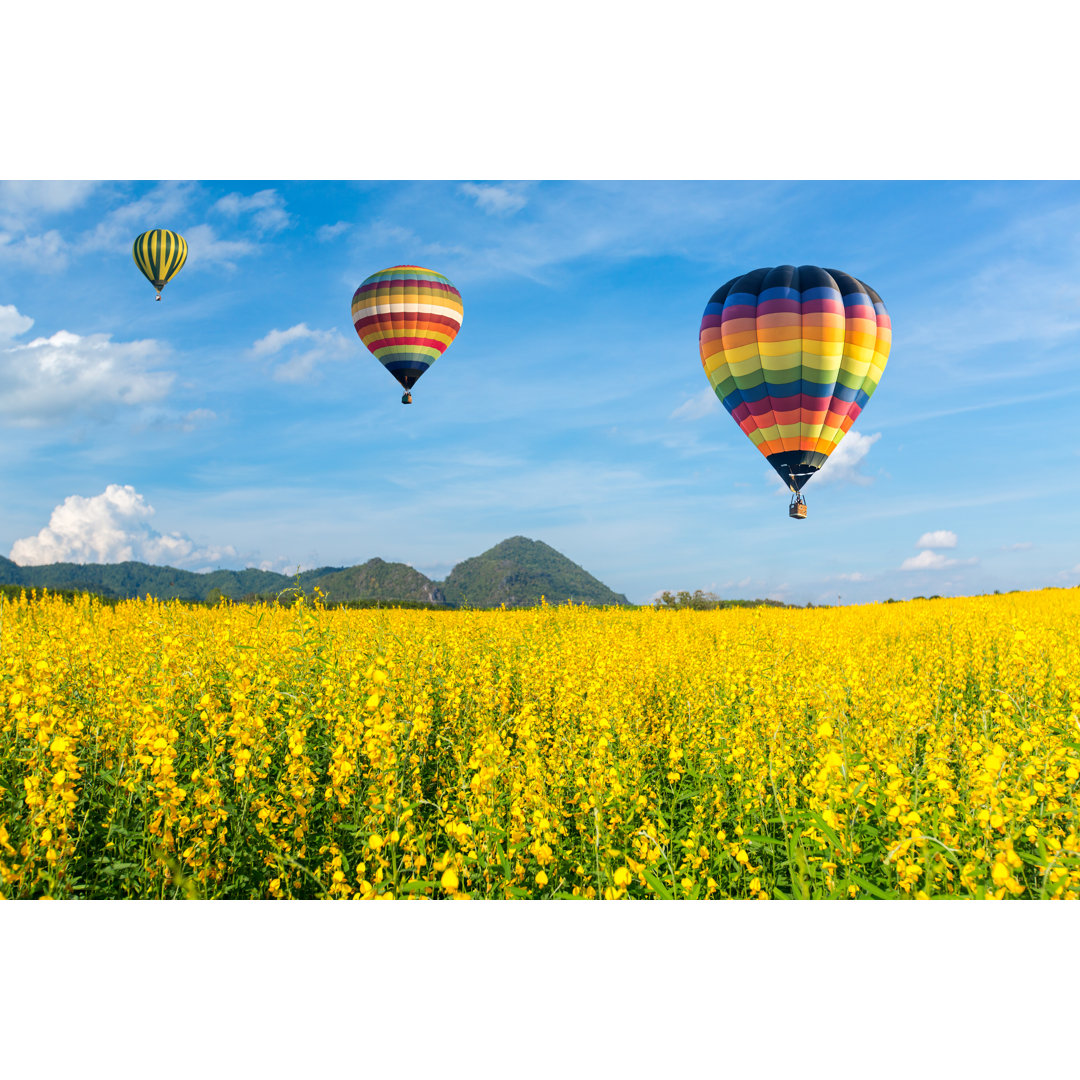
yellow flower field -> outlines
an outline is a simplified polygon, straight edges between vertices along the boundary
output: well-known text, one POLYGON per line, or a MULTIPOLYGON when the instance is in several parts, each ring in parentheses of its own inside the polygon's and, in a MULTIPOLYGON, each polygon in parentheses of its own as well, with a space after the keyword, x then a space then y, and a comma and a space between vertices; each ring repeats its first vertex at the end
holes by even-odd
POLYGON ((4 602, 0 632, 0 894, 6 897, 671 897, 680 898, 921 897, 1076 898, 1080 893, 1080 723, 1080 589, 818 610, 740 609, 709 611, 553 607, 506 611, 326 610, 319 605, 196 607, 142 600, 109 605, 43 596, 4 602))

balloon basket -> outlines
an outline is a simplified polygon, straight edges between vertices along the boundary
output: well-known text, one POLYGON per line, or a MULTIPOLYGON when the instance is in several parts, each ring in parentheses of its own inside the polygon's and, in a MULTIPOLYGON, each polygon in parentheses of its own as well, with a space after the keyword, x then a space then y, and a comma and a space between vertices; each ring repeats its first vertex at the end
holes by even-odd
POLYGON ((805 519, 807 516, 807 506, 802 497, 797 495, 791 501, 789 508, 789 517, 796 519, 805 519))
POLYGON ((412 397, 410 392, 406 392, 402 395, 401 402, 403 405, 412 404, 412 397))

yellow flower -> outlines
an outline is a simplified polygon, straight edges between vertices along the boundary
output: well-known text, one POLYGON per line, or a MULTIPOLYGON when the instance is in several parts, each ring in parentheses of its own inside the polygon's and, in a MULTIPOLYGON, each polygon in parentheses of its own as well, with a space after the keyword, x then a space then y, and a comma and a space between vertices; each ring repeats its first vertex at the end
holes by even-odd
POLYGON ((445 870, 442 874, 440 882, 442 889, 449 893, 453 893, 457 891, 459 887, 459 880, 456 872, 452 867, 445 870))
POLYGON ((632 877, 630 870, 624 866, 616 869, 613 876, 614 884, 620 888, 625 888, 631 883, 632 877))
POLYGON ((541 870, 535 875, 535 882, 541 889, 548 884, 548 876, 545 871, 541 870))

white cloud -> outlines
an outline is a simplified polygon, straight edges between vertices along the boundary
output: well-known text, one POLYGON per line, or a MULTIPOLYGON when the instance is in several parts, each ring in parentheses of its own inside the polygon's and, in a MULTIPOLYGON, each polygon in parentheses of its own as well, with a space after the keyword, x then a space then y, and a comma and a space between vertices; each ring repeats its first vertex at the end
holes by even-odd
POLYGON ((484 184, 470 183, 462 184, 460 190, 475 200, 476 204, 487 213, 499 215, 512 215, 525 206, 528 200, 523 193, 524 183, 484 184))
POLYGON ((299 561, 286 557, 280 556, 275 559, 263 559, 256 565, 250 562, 246 565, 265 571, 289 575, 316 568, 314 564, 299 561))
POLYGON ((968 566, 977 564, 979 560, 974 557, 963 559, 950 558, 935 549, 954 549, 957 545, 957 535, 949 530, 937 530, 925 533, 916 541, 916 546, 923 549, 918 555, 905 559, 899 568, 904 571, 940 570, 956 566, 968 566))
POLYGON ((148 229, 165 228, 181 231, 189 243, 189 260, 191 256, 191 232, 180 228, 182 218, 186 215, 188 206, 198 186, 191 182, 162 182, 140 198, 126 203, 112 211, 91 231, 84 233, 74 246, 81 251, 109 250, 130 252, 135 237, 148 229))
POLYGON ((328 331, 311 329, 304 322, 282 331, 274 329, 253 344, 250 351, 254 358, 282 357, 282 361, 273 368, 272 377, 275 381, 288 382, 299 382, 316 375, 316 366, 323 361, 338 361, 349 355, 353 347, 336 328, 328 331))
POLYGON ((853 483, 862 486, 871 484, 874 480, 858 471, 859 466, 866 458, 871 448, 881 437, 881 432, 867 436, 850 429, 833 451, 826 462, 814 477, 814 483, 817 488, 824 484, 853 483))
POLYGON ((836 575, 836 579, 841 581, 856 582, 864 582, 868 580, 866 576, 860 572, 854 572, 850 573, 843 573, 836 575))
POLYGON ((292 225, 292 221, 285 207, 285 199, 274 189, 266 189, 249 196, 242 196, 236 193, 231 193, 218 200, 214 205, 213 209, 229 217, 236 219, 245 214, 251 214, 254 225, 259 232, 266 233, 277 232, 292 225))
MULTIPOLYGON (((235 259, 257 252, 258 244, 246 239, 232 240, 220 239, 213 227, 207 224, 189 225, 191 204, 199 189, 197 183, 185 182, 161 182, 138 199, 127 201, 107 213, 95 226, 70 241, 53 229, 38 235, 16 235, 16 231, 0 231, 0 258, 47 272, 58 272, 66 268, 71 257, 90 252, 130 252, 135 237, 149 229, 168 228, 181 233, 188 242, 188 257, 185 269, 216 264, 235 270, 235 259)), ((259 192, 246 201, 236 197, 225 196, 226 209, 234 207, 229 198, 237 199, 236 212, 251 211, 259 232, 271 232, 290 223, 277 192, 259 192)), ((12 227, 0 212, 0 226, 12 227)))
POLYGON ((714 412, 721 406, 712 385, 706 387, 680 405, 669 415, 669 419, 676 419, 695 420, 714 412))
MULTIPOLYGON (((105 419, 121 407, 140 406, 165 398, 176 376, 170 372, 150 369, 167 355, 164 347, 152 339, 122 343, 113 341, 109 334, 82 336, 61 330, 46 338, 41 336, 25 344, 0 345, 0 416, 13 425, 30 427, 68 419, 75 415, 88 415, 105 419)), ((11 307, 0 308, 0 325, 21 334, 34 322, 11 307)))
POLYGON ((916 547, 933 549, 956 548, 958 538, 954 532, 947 530, 938 530, 925 533, 916 541, 916 547))
POLYGON ((114 563, 132 560, 176 566, 194 562, 214 562, 224 557, 236 557, 232 546, 199 548, 191 539, 178 532, 160 533, 147 524, 155 511, 131 485, 110 484, 103 493, 89 498, 73 494, 53 510, 48 525, 35 536, 16 540, 9 557, 21 566, 49 564, 55 562, 114 563))
POLYGON ((431 258, 444 258, 451 255, 468 256, 467 248, 446 244, 438 241, 432 242, 425 241, 412 229, 381 219, 375 219, 361 233, 357 231, 356 242, 365 250, 365 255, 376 248, 384 248, 395 252, 394 258, 403 264, 431 258))
POLYGON ((217 418, 217 414, 212 410, 202 408, 198 408, 183 415, 181 426, 183 431, 188 432, 195 430, 196 428, 217 418))
POLYGON ((52 180, 38 181, 0 180, 0 215, 13 214, 17 215, 59 213, 75 209, 85 203, 98 185, 97 181, 58 181, 52 180))
POLYGON ((978 559, 973 557, 964 560, 949 558, 938 552, 927 550, 923 550, 916 556, 908 558, 901 564, 900 569, 904 571, 933 570, 940 570, 955 566, 977 565, 978 559))
POLYGON ((327 242, 331 241, 352 227, 349 222, 339 221, 332 225, 324 225, 319 227, 316 231, 316 237, 319 242, 327 242))
POLYGON ((257 245, 247 240, 220 240, 212 226, 205 224, 201 224, 185 230, 184 236, 188 244, 188 257, 184 269, 201 266, 220 265, 230 270, 236 270, 235 259, 254 253, 257 249, 257 245))
POLYGON ((905 571, 918 570, 939 570, 955 564, 956 560, 950 559, 939 553, 924 549, 919 555, 910 557, 901 564, 900 569, 905 571))
POLYGON ((1001 550, 1006 551, 1022 551, 1031 550, 1034 546, 1032 542, 1019 542, 1009 545, 1003 545, 1001 550))
POLYGON ((8 260, 38 270, 57 272, 67 267, 69 247, 57 230, 50 230, 40 235, 27 235, 17 238, 12 233, 0 232, 0 260, 8 260))
POLYGON ((491 212, 484 215, 458 215, 455 222, 446 221, 438 231, 439 243, 432 243, 406 229, 407 237, 390 235, 399 222, 416 221, 417 188, 404 184, 396 197, 382 203, 382 221, 355 230, 354 244, 364 252, 364 266, 375 256, 386 263, 437 257, 443 260, 440 267, 459 287, 478 280, 519 275, 542 284, 565 284, 565 268, 578 259, 593 257, 618 259, 670 254, 712 265, 717 254, 709 239, 722 230, 728 238, 728 258, 775 238, 778 242, 787 211, 796 212, 806 189, 786 183, 733 184, 721 195, 714 184, 693 182, 656 183, 636 182, 550 183, 537 187, 521 185, 471 185, 468 192, 455 188, 462 196, 477 200, 496 187, 512 196, 486 195, 491 212), (529 213, 508 213, 516 197, 523 198, 527 192, 529 213), (506 208, 499 214, 496 200, 506 208))
POLYGON ((34 321, 31 317, 20 314, 14 305, 0 305, 0 341, 8 341, 28 331, 33 325, 34 321))
POLYGON ((41 269, 60 268, 67 262, 60 252, 66 247, 61 236, 55 229, 36 236, 32 233, 41 217, 73 210, 85 203, 97 186, 97 182, 75 181, 0 181, 0 255, 41 269), (23 234, 18 240, 14 234, 23 234))
POLYGON ((0 260, 11 262, 40 271, 59 272, 67 267, 70 246, 55 228, 36 233, 37 220, 43 216, 70 211, 83 204, 98 185, 94 182, 72 181, 1 181, 0 186, 0 260))

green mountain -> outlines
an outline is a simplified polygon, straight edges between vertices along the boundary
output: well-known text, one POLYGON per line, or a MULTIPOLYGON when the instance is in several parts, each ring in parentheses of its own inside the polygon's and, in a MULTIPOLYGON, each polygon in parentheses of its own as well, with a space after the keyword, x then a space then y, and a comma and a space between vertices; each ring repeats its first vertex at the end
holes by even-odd
POLYGON ((615 593, 585 570, 545 543, 518 536, 503 541, 480 555, 457 564, 441 585, 447 601, 456 606, 495 607, 505 604, 509 607, 531 606, 539 603, 542 595, 548 603, 556 604, 568 601, 598 605, 626 605, 630 603, 624 595, 615 593))
POLYGON ((380 558, 374 558, 363 564, 332 572, 319 579, 318 584, 328 601, 367 599, 386 601, 416 601, 440 604, 445 603, 445 597, 438 585, 407 564, 386 562, 380 558))
MULTIPOLYGON (((132 561, 114 564, 88 564, 62 563, 22 567, 0 555, 0 584, 19 585, 29 588, 70 589, 93 592, 106 597, 127 598, 150 595, 160 599, 179 599, 189 601, 201 601, 216 593, 237 600, 254 593, 265 594, 276 593, 295 584, 295 577, 252 568, 241 570, 218 570, 206 574, 132 561)), ((308 592, 319 580, 340 568, 326 567, 300 573, 301 586, 308 592)))
MULTIPOLYGON (((514 536, 480 555, 456 565, 444 583, 434 582, 410 566, 376 558, 349 568, 324 567, 299 573, 300 587, 309 595, 317 583, 329 602, 375 601, 479 607, 538 605, 542 594, 549 603, 629 604, 627 597, 615 593, 563 555, 542 542, 514 536)), ((207 601, 222 596, 235 600, 256 597, 270 599, 295 585, 297 577, 252 568, 201 573, 137 562, 110 564, 61 563, 22 567, 0 555, 0 585, 83 591, 118 599, 150 595, 162 600, 207 601)))

